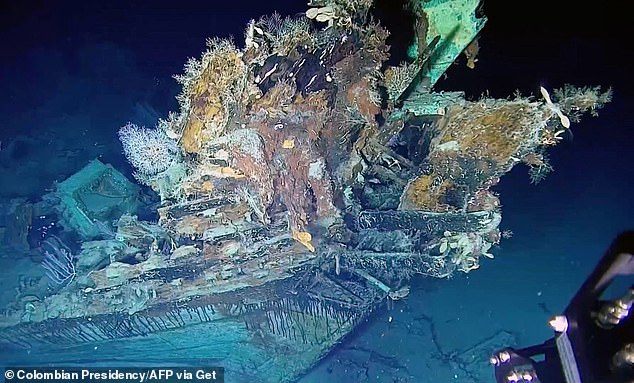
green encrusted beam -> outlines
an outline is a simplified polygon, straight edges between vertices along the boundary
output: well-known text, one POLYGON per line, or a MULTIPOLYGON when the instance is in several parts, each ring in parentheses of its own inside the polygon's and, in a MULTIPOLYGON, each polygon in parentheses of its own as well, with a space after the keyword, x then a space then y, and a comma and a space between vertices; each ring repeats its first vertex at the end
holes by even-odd
MULTIPOLYGON (((486 17, 476 17, 476 10, 481 0, 413 0, 414 9, 422 9, 424 15, 419 13, 418 18, 426 18, 417 24, 422 27, 427 26, 427 30, 424 35, 426 46, 432 46, 434 40, 439 37, 432 50, 428 64, 424 70, 423 76, 429 78, 432 86, 436 83, 441 76, 456 59, 460 54, 475 38, 482 29, 486 22, 486 17)), ((418 39, 411 46, 408 53, 414 60, 420 56, 418 39)))
POLYGON ((432 115, 444 115, 445 109, 451 105, 459 104, 464 101, 464 92, 442 92, 440 93, 419 93, 415 94, 404 101, 402 108, 403 111, 411 113, 417 116, 432 115))

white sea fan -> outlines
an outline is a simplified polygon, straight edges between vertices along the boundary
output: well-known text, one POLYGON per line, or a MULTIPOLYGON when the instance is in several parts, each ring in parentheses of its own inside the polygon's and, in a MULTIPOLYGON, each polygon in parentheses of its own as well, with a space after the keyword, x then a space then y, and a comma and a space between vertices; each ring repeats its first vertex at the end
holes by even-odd
POLYGON ((122 144, 124 152, 129 162, 141 175, 148 176, 155 175, 164 171, 178 158, 179 154, 178 146, 175 141, 167 136, 164 131, 158 129, 141 127, 131 123, 128 123, 119 130, 119 138, 122 144))

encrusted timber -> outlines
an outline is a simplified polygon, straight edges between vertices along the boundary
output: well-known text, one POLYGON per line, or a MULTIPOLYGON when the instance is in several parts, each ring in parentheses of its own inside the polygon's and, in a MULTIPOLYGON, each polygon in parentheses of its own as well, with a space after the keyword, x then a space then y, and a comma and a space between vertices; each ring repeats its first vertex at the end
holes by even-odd
MULTIPOLYGON (((339 288, 338 296, 349 294, 351 299, 324 299, 324 293, 333 295, 332 291, 320 293, 318 284, 312 280, 317 277, 312 271, 283 280, 231 292, 215 294, 190 300, 159 304, 133 314, 125 312, 66 319, 57 318, 42 322, 22 324, 0 330, 0 345, 22 348, 30 348, 38 344, 60 345, 91 344, 116 339, 144 336, 198 324, 218 322, 219 327, 227 319, 243 323, 247 330, 261 330, 297 342, 308 344, 318 344, 328 341, 313 328, 330 328, 327 334, 341 336, 349 331, 372 311, 377 302, 360 298, 339 288), (304 289, 307 285, 312 287, 304 289)), ((360 290, 369 288, 360 286, 360 290)))
POLYGON ((483 211, 467 213, 440 213, 420 211, 361 211, 357 218, 357 224, 360 232, 371 229, 382 231, 407 230, 415 230, 426 234, 435 236, 442 235, 445 231, 462 232, 482 232, 491 226, 491 223, 496 221, 498 213, 494 211, 483 211))
POLYGON ((404 100, 401 108, 390 115, 388 119, 388 122, 406 118, 408 113, 418 117, 425 116, 431 117, 444 115, 447 108, 453 105, 461 105, 465 103, 465 92, 433 92, 431 93, 417 92, 410 95, 404 100))
POLYGON ((221 206, 230 204, 234 202, 227 198, 221 197, 215 198, 204 198, 159 208, 158 210, 161 220, 175 220, 189 215, 194 214, 210 209, 221 207, 221 206))
POLYGON ((420 257, 426 260, 433 258, 425 254, 419 253, 415 253, 410 251, 406 252, 384 252, 362 251, 347 251, 341 254, 343 259, 350 258, 362 258, 381 259, 385 259, 402 260, 411 259, 414 257, 420 257))
MULTIPOLYGON (((418 251, 390 251, 378 252, 369 250, 351 251, 347 251, 341 255, 341 266, 342 270, 351 269, 361 269, 371 275, 380 276, 385 276, 386 272, 393 275, 396 270, 402 277, 409 278, 415 274, 432 275, 437 277, 440 275, 446 276, 451 274, 456 269, 456 265, 451 262, 444 262, 442 257, 430 254, 428 250, 422 249, 418 251), (430 273, 433 270, 437 271, 430 273)), ((389 282, 389 278, 387 280, 381 282, 389 282)))
MULTIPOLYGON (((280 237, 280 234, 287 232, 287 217, 286 212, 280 212, 269 217, 271 221, 268 225, 263 225, 257 221, 242 220, 231 225, 221 224, 217 222, 209 226, 202 235, 195 239, 188 238, 180 244, 191 244, 196 242, 200 245, 204 242, 215 242, 228 239, 238 239, 242 238, 246 235, 250 238, 259 238, 263 239, 280 237)), ((219 198, 201 199, 175 205, 160 208, 159 212, 161 225, 169 230, 174 231, 178 221, 185 219, 190 216, 195 216, 216 215, 215 210, 222 210, 229 211, 236 208, 236 201, 229 198, 221 197, 219 198)))

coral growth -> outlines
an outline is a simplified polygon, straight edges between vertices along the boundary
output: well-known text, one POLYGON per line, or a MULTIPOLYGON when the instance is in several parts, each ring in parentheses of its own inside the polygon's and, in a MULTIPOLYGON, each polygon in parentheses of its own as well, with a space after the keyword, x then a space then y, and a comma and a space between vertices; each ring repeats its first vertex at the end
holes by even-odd
MULTIPOLYGON (((519 96, 512 100, 483 99, 468 102, 460 92, 438 94, 429 90, 450 62, 464 51, 470 67, 474 67, 479 48, 476 37, 485 20, 474 16, 477 1, 467 1, 449 10, 441 4, 420 4, 411 8, 418 29, 410 60, 397 66, 388 66, 387 31, 368 15, 372 0, 313 0, 304 17, 281 17, 278 13, 248 22, 243 49, 228 40, 209 40, 207 52, 186 64, 184 74, 176 77, 183 87, 179 99, 180 113, 173 113, 154 130, 127 126, 120 133, 129 159, 137 170, 137 177, 157 191, 165 204, 161 211, 161 223, 180 240, 193 241, 197 253, 210 260, 229 252, 231 261, 298 250, 288 243, 293 241, 309 254, 337 243, 354 247, 372 239, 359 239, 361 226, 368 230, 391 219, 394 238, 401 238, 411 257, 422 256, 434 245, 441 246, 447 262, 418 260, 442 275, 455 269, 467 272, 477 267, 479 260, 499 238, 500 200, 491 189, 517 162, 529 165, 532 182, 539 182, 551 169, 544 149, 557 144, 580 112, 594 111, 610 99, 597 88, 565 88, 550 95, 542 88, 543 101, 519 96), (454 22, 447 23, 447 12, 459 17, 464 28, 456 33, 454 22), (374 210, 389 212, 385 217, 361 219, 361 214, 374 210), (442 237, 439 225, 461 234, 442 237), (268 245, 256 244, 255 237, 268 245)), ((404 248, 382 238, 374 249, 404 248)), ((339 255, 336 268, 339 274, 342 262, 339 255)), ((229 273, 220 274, 222 280, 230 278, 229 273)))
POLYGON ((141 127, 128 123, 119 130, 119 138, 123 146, 124 152, 128 160, 141 176, 153 176, 164 171, 170 167, 173 162, 178 160, 180 151, 175 141, 171 139, 162 130, 141 127))
POLYGON ((446 203, 446 195, 453 186, 450 180, 443 180, 439 182, 435 182, 436 179, 429 175, 423 175, 411 181, 406 190, 403 197, 403 202, 400 208, 406 210, 411 209, 438 212, 446 212, 452 209, 450 205, 446 203))
POLYGON ((187 64, 185 74, 176 77, 183 86, 183 90, 179 97, 181 105, 181 113, 187 113, 188 117, 184 122, 184 126, 172 126, 173 130, 180 135, 180 141, 184 151, 192 153, 199 153, 204 145, 210 140, 220 137, 224 131, 229 121, 243 102, 251 96, 258 92, 249 80, 249 73, 246 64, 242 61, 240 52, 232 43, 226 40, 208 40, 209 49, 204 53, 200 61, 192 59, 187 64))
POLYGON ((518 153, 535 132, 540 130, 545 124, 542 111, 538 104, 522 99, 509 102, 488 99, 484 99, 479 102, 469 102, 462 105, 449 108, 441 123, 441 133, 437 136, 438 147, 455 142, 458 155, 490 159, 497 168, 506 168, 512 161, 511 157, 517 156, 518 153))
POLYGON ((465 102, 449 106, 438 123, 438 132, 430 144, 430 153, 426 160, 424 174, 410 181, 402 197, 400 207, 404 210, 428 210, 440 212, 451 210, 473 211, 475 205, 471 202, 478 193, 487 192, 497 179, 518 163, 522 162, 529 166, 529 174, 532 183, 538 183, 553 170, 544 148, 560 143, 564 132, 570 128, 569 114, 575 122, 581 112, 594 111, 610 99, 610 91, 601 93, 599 88, 575 88, 567 85, 564 89, 555 91, 556 104, 552 101, 547 91, 542 88, 543 102, 535 102, 528 98, 517 97, 513 100, 497 100, 484 98, 477 102, 465 102))

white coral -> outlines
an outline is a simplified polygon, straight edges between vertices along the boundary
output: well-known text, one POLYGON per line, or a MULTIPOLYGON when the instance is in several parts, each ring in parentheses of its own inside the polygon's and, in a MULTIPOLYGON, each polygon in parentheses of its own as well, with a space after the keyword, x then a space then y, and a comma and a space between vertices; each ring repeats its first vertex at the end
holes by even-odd
POLYGON ((540 91, 545 101, 546 106, 550 111, 558 116, 560 120, 560 122, 564 128, 569 129, 571 124, 569 118, 563 114, 559 106, 553 103, 548 92, 544 87, 540 87, 540 91))
POLYGON ((128 123, 119 130, 119 138, 122 144, 125 155, 132 166, 136 169, 140 176, 152 176, 167 170, 178 157, 179 153, 178 147, 175 141, 167 136, 163 130, 140 127, 132 123, 128 123))
POLYGON ((491 247, 491 243, 487 242, 479 233, 453 233, 446 231, 438 243, 441 256, 450 259, 452 263, 456 265, 457 269, 466 273, 479 267, 479 257, 484 256, 488 258, 493 258, 493 255, 488 252, 491 247))

